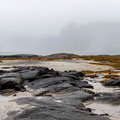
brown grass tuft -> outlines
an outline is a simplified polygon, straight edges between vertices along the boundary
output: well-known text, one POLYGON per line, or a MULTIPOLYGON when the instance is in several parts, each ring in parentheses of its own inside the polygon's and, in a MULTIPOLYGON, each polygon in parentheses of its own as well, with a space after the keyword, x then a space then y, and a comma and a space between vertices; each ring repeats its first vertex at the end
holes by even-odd
POLYGON ((84 70, 81 70, 83 71, 79 71, 87 74, 92 74, 97 73, 101 74, 104 73, 110 74, 117 73, 115 74, 120 73, 120 71, 114 71, 116 70, 112 71, 114 70, 109 70, 97 71, 84 70))
POLYGON ((107 80, 104 80, 100 82, 103 83, 103 84, 107 82, 107 80))
POLYGON ((95 78, 99 77, 99 75, 93 74, 88 74, 90 75, 85 75, 85 77, 95 78))
POLYGON ((88 60, 92 60, 100 62, 101 63, 93 63, 91 64, 103 65, 107 65, 117 68, 115 69, 120 69, 120 55, 92 55, 90 56, 81 56, 82 59, 88 60))

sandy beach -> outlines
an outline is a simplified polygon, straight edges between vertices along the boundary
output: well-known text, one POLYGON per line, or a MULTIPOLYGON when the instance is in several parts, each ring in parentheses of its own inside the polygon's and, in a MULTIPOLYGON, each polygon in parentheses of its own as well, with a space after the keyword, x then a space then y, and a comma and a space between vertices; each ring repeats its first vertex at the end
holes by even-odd
POLYGON ((73 70, 79 71, 84 70, 100 71, 104 70, 113 69, 113 68, 109 66, 99 65, 89 64, 93 62, 94 61, 82 60, 64 60, 52 61, 48 61, 32 60, 13 60, 15 61, 11 60, 3 60, 3 63, 0 63, 0 68, 3 69, 5 68, 3 67, 8 67, 12 68, 14 66, 38 66, 49 67, 47 68, 53 69, 58 71, 73 70))

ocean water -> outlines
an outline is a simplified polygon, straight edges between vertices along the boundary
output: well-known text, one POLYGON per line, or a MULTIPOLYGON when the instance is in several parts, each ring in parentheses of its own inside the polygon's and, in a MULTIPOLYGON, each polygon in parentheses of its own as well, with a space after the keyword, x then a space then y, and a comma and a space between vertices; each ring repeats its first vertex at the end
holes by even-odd
POLYGON ((120 55, 120 51, 36 51, 34 52, 0 52, 0 55, 8 55, 21 54, 31 54, 42 55, 45 56, 43 55, 48 55, 58 53, 71 53, 81 55, 120 55))

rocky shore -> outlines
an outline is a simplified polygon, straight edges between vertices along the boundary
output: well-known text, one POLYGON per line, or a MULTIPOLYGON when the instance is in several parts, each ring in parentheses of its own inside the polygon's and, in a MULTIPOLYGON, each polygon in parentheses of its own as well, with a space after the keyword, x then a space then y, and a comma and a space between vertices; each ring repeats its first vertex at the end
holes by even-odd
POLYGON ((71 54, 56 54, 52 55, 46 56, 42 60, 43 56, 29 55, 17 55, 7 56, 1 57, 0 68, 0 102, 1 106, 0 113, 0 119, 3 120, 111 120, 119 120, 120 114, 120 71, 114 67, 108 66, 108 63, 104 65, 98 65, 102 64, 91 60, 86 60, 79 58, 79 56, 71 54))
POLYGON ((31 96, 23 96, 8 102, 13 102, 17 103, 18 106, 24 106, 22 109, 10 111, 7 114, 7 118, 3 119, 10 120, 110 120, 109 118, 105 117, 92 113, 90 108, 86 108, 84 102, 88 101, 93 100, 96 95, 92 90, 87 90, 89 89, 93 89, 93 86, 88 83, 88 82, 84 80, 84 73, 75 71, 74 70, 66 71, 62 72, 53 70, 46 67, 18 67, 17 69, 6 71, 5 70, 0 72, 0 86, 1 90, 0 91, 2 96, 7 96, 8 98, 11 94, 15 98, 19 92, 23 92, 23 94, 27 92, 31 94, 31 96))

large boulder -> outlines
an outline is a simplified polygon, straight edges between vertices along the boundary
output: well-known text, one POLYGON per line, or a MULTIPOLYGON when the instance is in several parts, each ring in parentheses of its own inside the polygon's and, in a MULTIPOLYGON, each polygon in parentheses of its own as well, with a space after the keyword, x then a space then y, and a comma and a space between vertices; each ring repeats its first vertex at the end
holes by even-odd
POLYGON ((47 78, 56 76, 60 73, 56 72, 58 71, 50 70, 46 67, 31 67, 33 68, 21 71, 20 72, 24 80, 28 80, 31 81, 41 78, 47 78))
POLYGON ((21 85, 23 82, 22 76, 18 73, 5 73, 7 74, 0 75, 0 83, 1 89, 4 89, 15 88, 16 85, 21 85))
POLYGON ((37 79, 31 83, 33 84, 30 86, 34 89, 45 88, 56 85, 60 84, 64 82, 70 81, 72 79, 65 77, 52 77, 48 78, 43 78, 37 79))
POLYGON ((66 84, 67 83, 71 86, 78 88, 93 88, 93 86, 84 81, 77 80, 69 77, 52 77, 48 78, 42 78, 36 79, 34 82, 33 80, 31 84, 33 84, 29 86, 33 88, 33 89, 46 88, 52 86, 50 87, 55 86, 56 86, 57 89, 57 86, 56 85, 62 84, 66 84))
POLYGON ((24 80, 28 80, 31 81, 37 79, 39 76, 39 70, 23 70, 25 71, 21 71, 21 74, 24 80))

